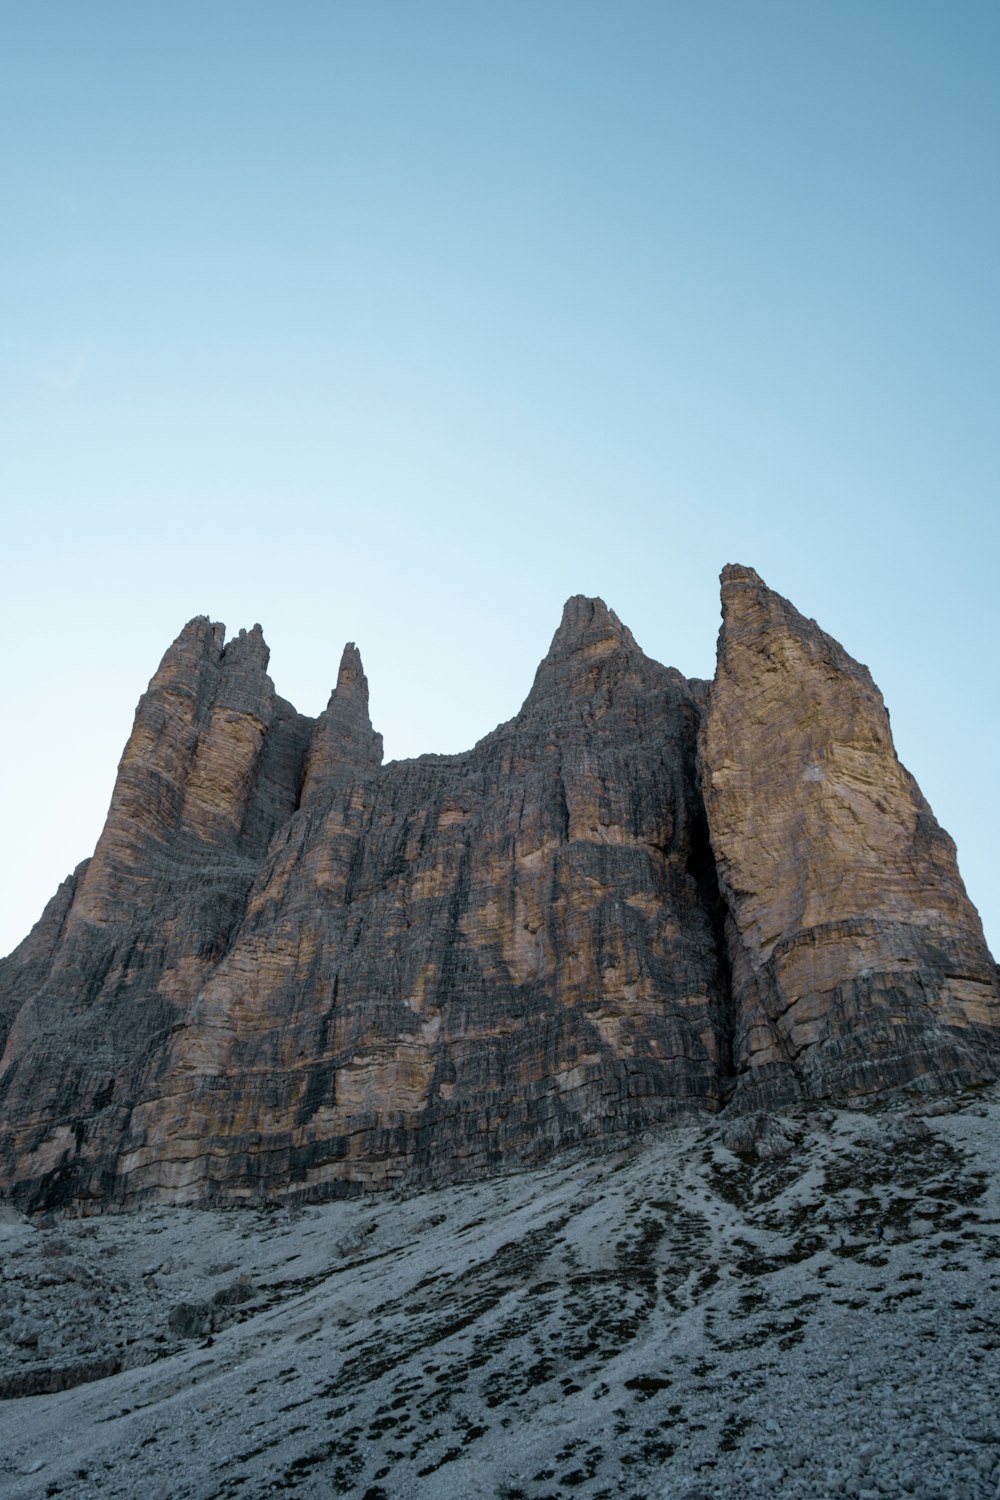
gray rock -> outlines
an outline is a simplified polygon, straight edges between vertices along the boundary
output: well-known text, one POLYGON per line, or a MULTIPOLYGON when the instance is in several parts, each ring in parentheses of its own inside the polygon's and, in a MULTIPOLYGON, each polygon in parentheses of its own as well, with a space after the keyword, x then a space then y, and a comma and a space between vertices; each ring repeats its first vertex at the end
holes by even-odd
POLYGON ((722 1132, 722 1144, 729 1150, 737 1154, 747 1154, 754 1152, 761 1160, 785 1155, 794 1148, 796 1138, 786 1123, 765 1113, 758 1112, 744 1117, 736 1117, 722 1132))
MULTIPOLYGON (((214 1204, 419 1187, 530 1163, 588 1141, 635 1138, 696 1111, 765 1111, 848 1094, 857 1102, 905 1083, 936 1091, 995 1076, 1000 1038, 998 975, 959 877, 954 848, 895 754, 884 704, 867 670, 745 567, 723 572, 723 628, 711 686, 652 661, 601 599, 572 598, 520 712, 465 753, 383 764, 359 652, 348 643, 326 711, 314 722, 276 695, 259 625, 226 643, 224 627, 199 616, 179 634, 141 698, 98 847, 55 894, 32 933, 0 966, 0 1185, 21 1209, 129 1207, 154 1198, 214 1204)), ((750 1148, 762 1159, 789 1153, 798 1133, 767 1115, 750 1148)))
POLYGON ((167 1321, 170 1331, 183 1338, 203 1337, 213 1330, 213 1308, 210 1302, 182 1302, 175 1305, 170 1311, 167 1321))

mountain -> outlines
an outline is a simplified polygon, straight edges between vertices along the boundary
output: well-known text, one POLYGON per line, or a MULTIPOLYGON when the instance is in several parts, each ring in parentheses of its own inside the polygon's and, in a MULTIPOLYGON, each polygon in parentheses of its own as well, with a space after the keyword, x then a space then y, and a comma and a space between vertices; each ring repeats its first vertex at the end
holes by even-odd
POLYGON ((745 567, 726 568, 716 679, 703 684, 650 660, 602 600, 572 598, 521 711, 466 753, 383 764, 359 653, 348 644, 327 709, 312 721, 275 694, 260 626, 225 643, 224 627, 196 618, 172 644, 139 704, 98 848, 57 891, 30 936, 0 967, 0 1188, 24 1208, 326 1196, 464 1177, 699 1111, 746 1111, 804 1100, 872 1095, 902 1085, 970 1084, 996 1075, 1000 1053, 1000 983, 948 838, 894 751, 885 706, 867 670, 745 567))

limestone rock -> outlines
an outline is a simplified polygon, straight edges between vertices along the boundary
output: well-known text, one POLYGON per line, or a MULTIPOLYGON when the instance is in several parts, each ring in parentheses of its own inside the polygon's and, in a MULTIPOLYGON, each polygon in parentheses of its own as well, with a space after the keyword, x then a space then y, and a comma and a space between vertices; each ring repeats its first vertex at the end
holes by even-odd
POLYGON ((732 976, 738 1099, 745 1109, 794 1096, 872 1092, 926 1076, 970 1081, 990 1071, 982 1049, 995 1046, 1000 1018, 995 972, 978 917, 960 881, 953 842, 940 828, 917 785, 896 757, 884 703, 867 669, 760 580, 752 568, 726 567, 722 582, 723 619, 716 674, 700 739, 702 786, 721 891, 728 908, 727 937, 732 976))
POLYGON ((633 1132, 692 1110, 758 1110, 805 1095, 868 1092, 905 1081, 969 1081, 995 1071, 999 1024, 995 970, 957 872, 953 847, 894 754, 882 701, 864 668, 746 569, 726 569, 718 673, 710 687, 651 661, 602 600, 572 598, 521 711, 466 753, 383 764, 359 652, 347 645, 327 710, 312 722, 275 694, 259 626, 225 644, 223 626, 192 620, 167 653, 139 706, 101 839, 0 972, 0 1184, 22 1208, 315 1196, 446 1179, 538 1157, 573 1142, 633 1132))
POLYGON ((312 723, 276 696, 266 672, 268 651, 258 626, 224 645, 224 628, 200 617, 188 624, 166 654, 141 701, 121 763, 108 817, 95 852, 60 889, 27 939, 0 967, 0 1043, 0 1147, 4 1180, 44 1181, 46 1199, 80 1196, 103 1201, 114 1170, 115 1146, 179 1016, 225 953, 242 916, 248 891, 275 829, 284 824, 296 808, 312 723))
POLYGON ((378 768, 382 762, 382 736, 372 730, 369 714, 368 684, 356 645, 352 642, 345 646, 337 681, 326 709, 317 722, 309 746, 300 801, 302 807, 312 806, 331 794, 336 786, 356 772, 378 768))
POLYGON ((308 779, 303 808, 275 839, 254 883, 238 938, 170 1040, 162 1075, 134 1112, 119 1168, 130 1192, 206 1197, 221 1191, 250 1194, 284 1183, 307 1189, 425 1180, 537 1156, 562 1143, 670 1117, 686 1106, 715 1104, 725 986, 704 891, 691 869, 708 858, 695 781, 695 712, 684 679, 648 660, 601 601, 572 601, 521 714, 465 754, 340 771, 320 789, 308 779))

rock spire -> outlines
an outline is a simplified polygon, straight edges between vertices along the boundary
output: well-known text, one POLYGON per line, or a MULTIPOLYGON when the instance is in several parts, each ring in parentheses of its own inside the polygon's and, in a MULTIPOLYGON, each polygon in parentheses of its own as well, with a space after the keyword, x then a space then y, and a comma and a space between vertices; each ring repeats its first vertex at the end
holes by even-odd
POLYGON ((307 755, 301 805, 308 808, 328 796, 333 787, 357 773, 378 768, 382 762, 382 737, 371 728, 368 685, 357 646, 350 641, 344 648, 336 685, 331 694, 327 707, 316 723, 307 755))
POLYGON ((308 720, 275 694, 259 626, 225 643, 223 627, 199 617, 182 630, 141 698, 98 849, 59 890, 30 936, 0 967, 0 1187, 27 1208, 328 1195, 467 1175, 703 1110, 739 1111, 794 1098, 863 1095, 901 1084, 969 1082, 995 1074, 1000 1044, 998 976, 957 870, 954 847, 895 754, 883 702, 867 670, 745 567, 723 572, 723 621, 714 683, 693 682, 649 659, 601 599, 572 598, 521 711, 466 753, 383 764, 359 653, 349 642, 324 714, 308 720))

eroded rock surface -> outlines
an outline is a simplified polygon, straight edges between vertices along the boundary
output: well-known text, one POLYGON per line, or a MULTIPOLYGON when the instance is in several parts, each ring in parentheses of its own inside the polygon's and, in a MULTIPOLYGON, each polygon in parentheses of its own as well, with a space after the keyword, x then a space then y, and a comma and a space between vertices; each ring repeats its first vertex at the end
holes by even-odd
POLYGON ((25 1207, 314 1195, 448 1179, 705 1108, 762 1108, 802 1094, 863 1093, 924 1077, 967 1082, 991 1074, 1000 1030, 995 970, 957 872, 953 847, 894 754, 882 701, 864 668, 746 569, 726 569, 718 674, 711 688, 651 661, 601 600, 572 599, 521 712, 464 754, 383 764, 359 652, 348 644, 327 710, 313 722, 275 695, 259 626, 225 644, 223 627, 198 618, 179 635, 141 701, 95 856, 63 884, 27 941, 0 966, 0 1183, 25 1207))
POLYGON ((953 842, 939 826, 913 778, 897 760, 883 700, 867 669, 746 567, 727 567, 722 578, 723 619, 716 676, 701 734, 702 784, 721 890, 727 904, 740 1102, 747 1107, 804 1094, 868 1093, 926 1076, 971 1078, 983 1064, 979 1048, 995 1043, 998 1021, 996 971, 959 874, 953 842))
POLYGON ((224 628, 201 617, 188 624, 166 654, 137 710, 105 826, 95 852, 60 889, 29 938, 4 962, 0 976, 0 1021, 9 1018, 0 1068, 3 1180, 38 1183, 44 1201, 82 1194, 103 1201, 113 1185, 118 1147, 175 1025, 229 947, 262 857, 274 833, 295 812, 312 723, 277 696, 266 672, 268 651, 258 626, 224 645, 224 628))

